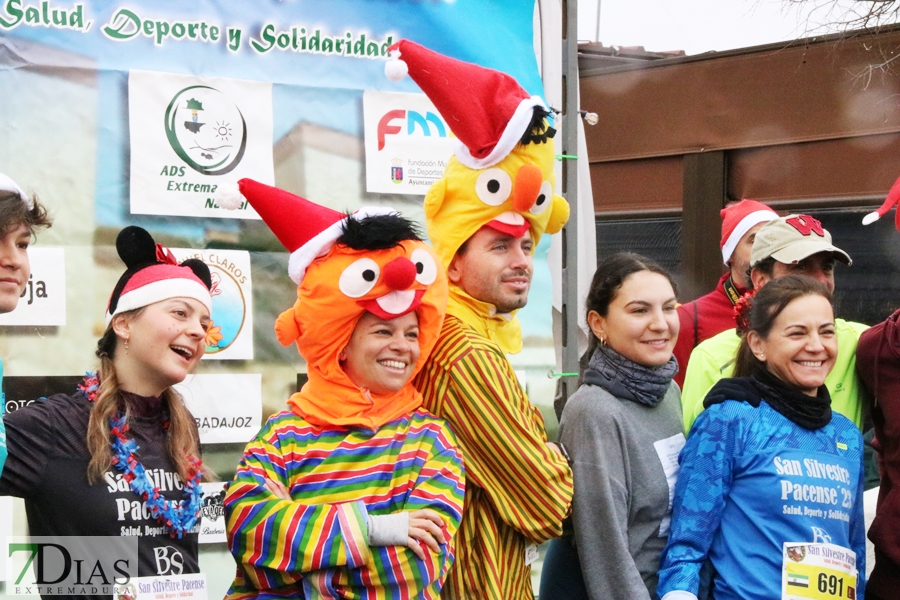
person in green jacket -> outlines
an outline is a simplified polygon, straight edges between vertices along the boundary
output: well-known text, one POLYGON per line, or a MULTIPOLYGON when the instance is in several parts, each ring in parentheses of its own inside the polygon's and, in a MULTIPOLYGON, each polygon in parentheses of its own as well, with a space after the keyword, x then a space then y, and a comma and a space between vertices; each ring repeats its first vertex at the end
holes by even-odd
MULTIPOLYGON (((46 210, 34 196, 29 196, 7 175, 0 173, 0 313, 8 313, 15 309, 28 281, 30 274, 30 266, 27 250, 37 230, 51 225, 51 220, 46 210)), ((5 411, 5 398, 0 391, 0 473, 7 457, 5 428, 3 424, 2 415, 5 411)), ((2 384, 3 366, 0 360, 0 384, 2 384)))
MULTIPOLYGON (((839 262, 848 265, 852 263, 848 253, 833 245, 831 234, 811 215, 793 214, 767 222, 757 233, 751 252, 750 279, 753 290, 758 290, 770 281, 791 274, 803 274, 819 280, 833 293, 835 264, 839 262)), ((708 392, 717 381, 733 375, 735 360, 741 337, 736 329, 729 329, 699 344, 691 354, 682 391, 682 404, 685 433, 689 432, 695 420, 704 409, 704 400, 708 392)), ((862 430, 864 424, 862 396, 865 392, 856 373, 856 347, 860 334, 869 326, 835 318, 835 328, 839 350, 836 362, 825 383, 831 395, 833 409, 847 417, 862 430)))

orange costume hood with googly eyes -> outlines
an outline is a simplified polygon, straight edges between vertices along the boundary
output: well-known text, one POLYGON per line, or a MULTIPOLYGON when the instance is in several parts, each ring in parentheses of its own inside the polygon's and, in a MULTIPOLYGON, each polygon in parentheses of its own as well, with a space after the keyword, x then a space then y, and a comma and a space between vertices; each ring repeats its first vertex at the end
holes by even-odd
POLYGON ((275 326, 277 338, 284 346, 296 341, 299 352, 307 362, 308 381, 299 392, 292 395, 288 402, 298 414, 317 425, 363 426, 374 429, 418 408, 422 402, 421 394, 409 383, 393 395, 378 395, 354 385, 339 364, 339 354, 347 346, 357 322, 366 310, 385 318, 395 318, 414 310, 418 314, 420 355, 413 374, 420 371, 438 338, 447 303, 447 280, 430 248, 423 242, 407 240, 398 247, 385 250, 355 250, 336 243, 324 257, 313 261, 298 289, 298 299, 294 306, 280 315, 275 326), (365 269, 376 274, 371 284, 363 278, 365 269), (393 273, 410 269, 415 278, 393 273), (419 265, 423 265, 422 274, 416 273, 419 265), (364 294, 356 295, 364 288, 369 288, 364 294))
MULTIPOLYGON (((560 231, 568 219, 569 207, 565 199, 555 193, 555 153, 552 138, 555 133, 547 119, 549 113, 540 97, 529 95, 510 75, 438 54, 408 40, 402 40, 390 47, 392 59, 384 68, 389 79, 398 80, 408 73, 435 105, 459 141, 441 179, 432 185, 426 196, 424 208, 428 235, 443 266, 447 268, 461 245, 484 226, 518 237, 530 231, 535 247, 545 232, 551 234, 560 231)), ((456 286, 451 286, 448 312, 458 317, 509 352, 521 350, 521 330, 516 316, 496 314, 493 306, 473 298, 456 286)))
POLYGON ((240 191, 290 252, 289 273, 298 286, 296 303, 277 318, 275 328, 277 338, 284 346, 296 342, 299 352, 307 362, 308 382, 287 401, 295 412, 314 425, 325 427, 362 427, 374 429, 418 408, 423 398, 409 381, 400 391, 389 394, 376 394, 353 384, 338 361, 341 351, 347 346, 359 318, 368 311, 388 320, 414 311, 418 317, 420 354, 412 376, 421 370, 439 336, 447 304, 448 288, 445 272, 431 248, 422 241, 408 239, 391 248, 376 250, 359 250, 337 242, 349 218, 358 220, 396 213, 380 208, 364 208, 349 216, 320 206, 282 190, 245 179, 238 182, 240 191))

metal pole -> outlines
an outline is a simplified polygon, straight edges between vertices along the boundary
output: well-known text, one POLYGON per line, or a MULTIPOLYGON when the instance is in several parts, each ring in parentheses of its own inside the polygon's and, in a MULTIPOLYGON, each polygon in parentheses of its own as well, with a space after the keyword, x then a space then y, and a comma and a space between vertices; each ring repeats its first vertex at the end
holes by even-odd
MULTIPOLYGON (((562 193, 570 205, 570 217, 562 233, 562 366, 563 373, 577 373, 579 369, 578 342, 578 322, 579 306, 577 278, 578 267, 578 235, 577 184, 578 122, 580 118, 578 105, 577 20, 577 0, 562 0, 564 17, 563 72, 562 156, 563 154, 562 193)), ((574 391, 577 380, 576 376, 565 376, 560 379, 562 405, 574 391)))

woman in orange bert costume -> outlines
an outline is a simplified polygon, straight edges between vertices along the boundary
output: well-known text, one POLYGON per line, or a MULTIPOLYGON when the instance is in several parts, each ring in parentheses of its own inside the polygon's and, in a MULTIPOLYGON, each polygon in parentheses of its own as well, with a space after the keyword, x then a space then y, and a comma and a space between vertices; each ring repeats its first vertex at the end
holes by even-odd
POLYGON ((430 248, 421 241, 413 225, 392 210, 365 208, 349 216, 321 207, 284 191, 246 179, 239 182, 240 190, 290 252, 289 275, 298 285, 298 301, 275 321, 276 336, 284 346, 295 342, 307 363, 309 381, 288 400, 289 409, 273 416, 247 446, 225 500, 228 541, 239 567, 228 598, 284 597, 305 598, 437 598, 453 557, 450 541, 460 523, 464 485, 462 461, 454 435, 446 424, 420 408, 422 397, 409 382, 424 363, 439 334, 447 302, 447 278, 430 248))

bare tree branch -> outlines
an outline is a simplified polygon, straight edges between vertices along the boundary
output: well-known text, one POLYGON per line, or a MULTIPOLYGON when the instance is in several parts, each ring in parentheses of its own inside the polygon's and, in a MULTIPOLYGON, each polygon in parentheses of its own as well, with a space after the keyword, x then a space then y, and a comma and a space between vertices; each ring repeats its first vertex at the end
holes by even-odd
MULTIPOLYGON (((828 34, 842 34, 847 40, 863 34, 870 35, 900 22, 900 0, 782 0, 786 10, 795 11, 800 15, 804 30, 803 37, 812 37, 828 34)), ((896 76, 900 70, 900 46, 881 42, 876 34, 873 38, 872 46, 865 49, 873 51, 873 61, 858 72, 850 73, 865 90, 875 77, 896 76)))

